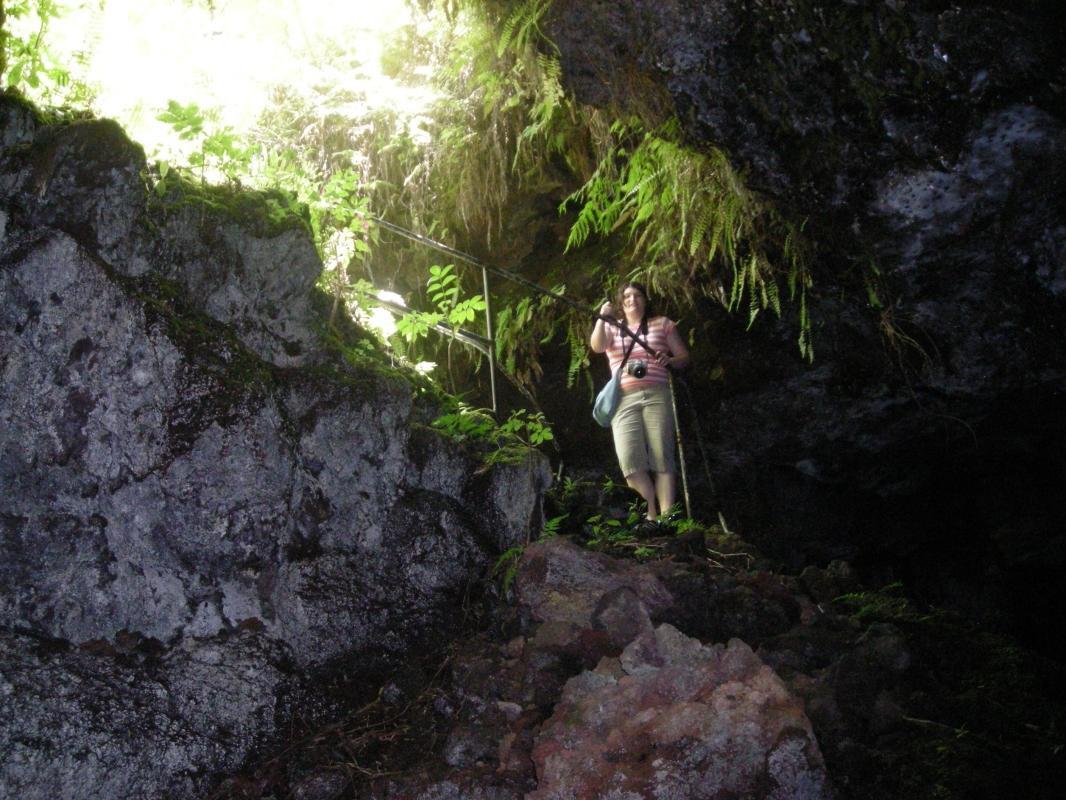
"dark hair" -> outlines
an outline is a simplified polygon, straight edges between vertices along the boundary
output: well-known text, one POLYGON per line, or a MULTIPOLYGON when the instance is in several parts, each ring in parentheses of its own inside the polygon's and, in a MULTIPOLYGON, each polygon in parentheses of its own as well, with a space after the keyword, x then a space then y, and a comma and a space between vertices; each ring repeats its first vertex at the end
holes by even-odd
POLYGON ((637 289, 643 296, 645 300, 645 319, 650 320, 656 317, 657 313, 654 308, 645 285, 636 281, 628 281, 620 286, 616 293, 614 305, 615 314, 618 319, 625 319, 625 313, 623 307, 623 296, 626 289, 631 288, 637 289))

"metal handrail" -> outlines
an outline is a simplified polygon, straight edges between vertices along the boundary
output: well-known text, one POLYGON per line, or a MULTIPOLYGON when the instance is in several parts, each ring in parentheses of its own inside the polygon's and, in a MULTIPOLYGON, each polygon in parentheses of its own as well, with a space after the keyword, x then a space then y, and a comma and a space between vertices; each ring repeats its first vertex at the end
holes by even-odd
POLYGON ((369 221, 411 240, 454 257, 482 269, 487 299, 487 274, 492 274, 518 284, 526 288, 564 303, 581 312, 619 328, 626 335, 642 346, 649 353, 654 352, 649 344, 636 333, 630 331, 626 325, 614 318, 599 314, 597 309, 584 305, 565 296, 547 289, 511 271, 489 265, 474 256, 407 229, 376 216, 367 214, 365 218, 369 221))

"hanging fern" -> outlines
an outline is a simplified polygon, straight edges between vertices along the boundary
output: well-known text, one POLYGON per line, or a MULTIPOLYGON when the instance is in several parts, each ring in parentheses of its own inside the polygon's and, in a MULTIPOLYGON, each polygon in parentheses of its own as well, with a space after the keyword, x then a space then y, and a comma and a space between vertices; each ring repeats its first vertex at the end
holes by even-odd
POLYGON ((567 327, 567 340, 570 356, 567 374, 567 388, 573 388, 580 375, 584 375, 591 395, 592 383, 588 371, 590 365, 589 350, 587 338, 587 321, 583 318, 577 318, 571 314, 567 327))
MULTIPOLYGON (((782 312, 779 279, 789 277, 791 297, 795 280, 809 281, 800 231, 777 216, 772 207, 749 189, 721 152, 700 153, 682 144, 679 122, 675 118, 649 132, 636 119, 612 124, 609 145, 591 177, 559 206, 561 212, 577 208, 567 241, 567 250, 584 245, 594 234, 605 238, 622 230, 627 234, 633 259, 645 265, 633 271, 633 277, 642 278, 657 296, 676 302, 690 302, 694 294, 715 295, 723 268, 731 278, 727 306, 733 312, 746 303, 749 328, 762 310, 770 309, 779 317, 782 312)), ((806 358, 811 353, 809 320, 802 318, 806 333, 800 350, 806 358)))
POLYGON ((498 57, 502 57, 509 49, 521 51, 531 44, 535 44, 537 40, 546 38, 540 29, 539 22, 552 4, 552 0, 524 0, 512 13, 504 23, 496 49, 498 57))

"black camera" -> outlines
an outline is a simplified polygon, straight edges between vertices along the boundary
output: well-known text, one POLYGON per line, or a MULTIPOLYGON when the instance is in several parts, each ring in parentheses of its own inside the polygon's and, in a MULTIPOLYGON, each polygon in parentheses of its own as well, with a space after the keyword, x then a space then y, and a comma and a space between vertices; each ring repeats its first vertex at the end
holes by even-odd
POLYGON ((628 374, 638 379, 641 379, 645 377, 647 373, 647 363, 643 360, 634 360, 627 362, 626 369, 628 374))

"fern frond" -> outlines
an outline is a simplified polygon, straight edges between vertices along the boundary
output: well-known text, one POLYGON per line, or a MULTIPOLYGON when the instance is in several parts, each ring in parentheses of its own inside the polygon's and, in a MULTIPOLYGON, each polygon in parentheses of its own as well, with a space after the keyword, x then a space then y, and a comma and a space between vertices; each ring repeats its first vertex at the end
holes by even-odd
POLYGON ((771 277, 765 282, 766 291, 769 301, 769 306, 775 312, 776 316, 780 318, 782 314, 779 289, 776 279, 771 277))

